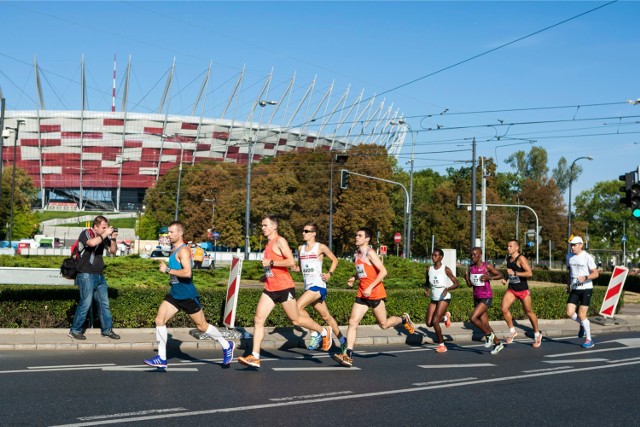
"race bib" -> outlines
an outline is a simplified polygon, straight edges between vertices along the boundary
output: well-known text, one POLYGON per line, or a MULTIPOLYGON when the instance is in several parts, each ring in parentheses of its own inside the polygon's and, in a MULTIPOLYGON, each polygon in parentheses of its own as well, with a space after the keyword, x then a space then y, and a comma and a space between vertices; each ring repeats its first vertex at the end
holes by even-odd
POLYGON ((274 275, 270 266, 263 266, 264 272, 265 277, 271 278, 275 276, 274 275))
POLYGON ((440 281, 440 276, 433 276, 430 281, 433 288, 442 288, 446 285, 440 281))
POLYGON ((470 277, 472 285, 477 287, 484 286, 485 284, 485 282, 480 278, 484 275, 482 274, 470 274, 470 277))
POLYGON ((366 278, 367 276, 365 269, 363 264, 356 264, 356 268, 357 276, 359 279, 366 278))
POLYGON ((303 262, 301 271, 304 277, 306 277, 312 275, 315 271, 314 267, 308 264, 303 262))

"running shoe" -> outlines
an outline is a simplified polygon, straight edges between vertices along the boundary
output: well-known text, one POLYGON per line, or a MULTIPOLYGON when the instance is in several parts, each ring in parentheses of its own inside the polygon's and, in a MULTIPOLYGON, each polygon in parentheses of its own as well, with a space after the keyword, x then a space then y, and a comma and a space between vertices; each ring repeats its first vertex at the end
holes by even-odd
POLYGON ((448 328, 451 326, 451 313, 447 311, 445 315, 447 319, 446 319, 445 323, 445 327, 448 328))
POLYGON ((583 338, 585 333, 584 327, 583 326, 581 322, 578 334, 578 338, 583 338))
POLYGON ((537 336, 534 335, 534 340, 533 347, 536 348, 540 347, 541 346, 542 338, 542 334, 540 333, 539 332, 537 336))
POLYGON ((309 344, 307 348, 309 350, 317 350, 320 346, 322 339, 321 335, 319 334, 313 335, 312 333, 309 344))
POLYGON ((510 335, 506 338, 506 342, 507 344, 511 344, 515 338, 518 334, 517 331, 512 332, 514 333, 510 333, 510 335))
POLYGON ((259 359, 255 357, 251 354, 245 357, 243 356, 238 357, 237 360, 239 363, 245 366, 256 368, 260 368, 260 359, 259 359))
POLYGON ((504 349, 504 345, 501 341, 499 344, 495 345, 492 351, 491 352, 492 355, 496 355, 501 351, 504 349))
POLYGON ((415 331, 415 326, 413 322, 412 322, 408 313, 403 313, 402 317, 403 321, 403 325, 406 330, 407 330, 409 334, 413 334, 415 331))
POLYGON ((332 358, 341 365, 347 367, 352 367, 352 358, 345 353, 339 353, 333 355, 332 358))
POLYGON ((447 352, 447 348, 444 343, 442 343, 438 345, 436 349, 436 352, 441 353, 447 352))
POLYGON ((594 344, 593 340, 586 340, 581 346, 584 348, 593 348, 595 344, 594 344))
POLYGON ((167 360, 163 359, 158 355, 154 357, 155 358, 143 360, 146 365, 158 368, 166 368, 167 366, 167 360))
POLYGON ((86 336, 81 332, 68 331, 68 336, 74 339, 79 340, 86 340, 86 336))
POLYGON ((485 347, 486 348, 490 348, 493 344, 494 346, 493 341, 495 337, 494 333, 492 331, 491 334, 486 336, 485 337, 486 341, 484 345, 485 347))
POLYGON ((223 365, 229 365, 231 362, 233 358, 233 354, 235 347, 235 342, 230 340, 227 342, 229 343, 229 347, 227 349, 223 349, 223 365))
POLYGON ((325 328, 326 332, 327 332, 326 336, 321 336, 322 342, 322 347, 321 347, 323 351, 327 351, 331 348, 333 344, 332 333, 332 329, 330 328, 325 328))

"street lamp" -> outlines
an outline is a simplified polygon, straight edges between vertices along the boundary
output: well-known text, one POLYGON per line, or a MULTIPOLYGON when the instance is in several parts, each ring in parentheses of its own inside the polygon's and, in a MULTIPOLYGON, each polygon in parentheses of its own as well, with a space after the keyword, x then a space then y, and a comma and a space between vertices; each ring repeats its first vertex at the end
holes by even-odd
POLYGON ((203 200, 206 202, 211 202, 212 204, 212 226, 211 230, 213 233, 214 229, 214 225, 215 211, 215 206, 217 201, 214 195, 213 197, 212 199, 206 198, 203 200))
MULTIPOLYGON (((576 162, 583 159, 589 160, 593 160, 593 156, 583 156, 575 159, 571 164, 569 171, 569 193, 568 216, 568 236, 567 240, 569 241, 571 238, 571 223, 572 201, 572 191, 573 173, 573 169, 576 162)), ((570 244, 568 248, 570 252, 570 244)))
POLYGON ((247 170, 246 195, 245 218, 245 238, 244 257, 245 261, 249 261, 249 246, 250 224, 250 197, 251 181, 252 155, 253 147, 256 141, 255 135, 251 135, 252 127, 253 113, 256 106, 264 107, 267 105, 276 105, 278 101, 262 100, 257 100, 251 108, 249 119, 249 129, 250 135, 248 143, 247 170))
MULTIPOLYGON (((14 133, 13 165, 11 187, 10 202, 10 216, 9 227, 7 233, 7 239, 11 245, 11 243, 13 236, 12 234, 13 228, 14 208, 15 190, 16 162, 17 158, 17 142, 19 134, 20 125, 26 122, 23 120, 17 120, 16 128, 5 127, 6 130, 12 130, 14 133)), ((3 138, 8 138, 9 134, 7 133, 3 133, 3 138)))
POLYGON ((406 231, 404 252, 406 258, 410 259, 411 255, 411 248, 410 241, 411 237, 412 219, 413 186, 414 157, 415 155, 415 138, 413 130, 409 123, 402 119, 390 122, 393 125, 400 125, 404 126, 409 129, 411 135, 412 145, 410 164, 410 177, 408 209, 407 229, 406 231))
POLYGON ((330 250, 333 251, 333 247, 332 245, 333 241, 332 237, 333 237, 333 182, 333 167, 334 159, 337 164, 341 165, 345 164, 349 156, 346 154, 337 154, 331 157, 330 164, 330 196, 329 219, 329 239, 328 245, 330 250))

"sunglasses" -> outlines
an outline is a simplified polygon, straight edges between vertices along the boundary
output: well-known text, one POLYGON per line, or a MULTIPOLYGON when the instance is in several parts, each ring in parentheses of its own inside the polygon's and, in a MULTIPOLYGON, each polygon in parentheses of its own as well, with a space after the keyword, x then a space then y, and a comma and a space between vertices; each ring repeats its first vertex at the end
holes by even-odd
POLYGON ((575 246, 579 244, 583 244, 581 243, 572 243, 574 244, 570 244, 570 246, 575 246))
POLYGON ((313 230, 308 230, 304 229, 303 228, 302 233, 311 233, 315 231, 313 230))

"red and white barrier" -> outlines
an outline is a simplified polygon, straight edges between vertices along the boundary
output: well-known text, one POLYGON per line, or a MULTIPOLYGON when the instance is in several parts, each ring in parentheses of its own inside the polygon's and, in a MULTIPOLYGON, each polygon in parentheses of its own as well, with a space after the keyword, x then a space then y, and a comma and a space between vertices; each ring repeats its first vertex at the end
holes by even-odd
POLYGON ((614 314, 622 292, 624 283, 628 273, 628 268, 620 266, 615 266, 603 301, 601 309, 599 314, 603 317, 612 318, 614 314))
POLYGON ((232 259, 229 277, 224 314, 224 324, 229 328, 234 328, 237 306, 239 287, 240 283, 243 259, 235 255, 234 255, 232 259))

